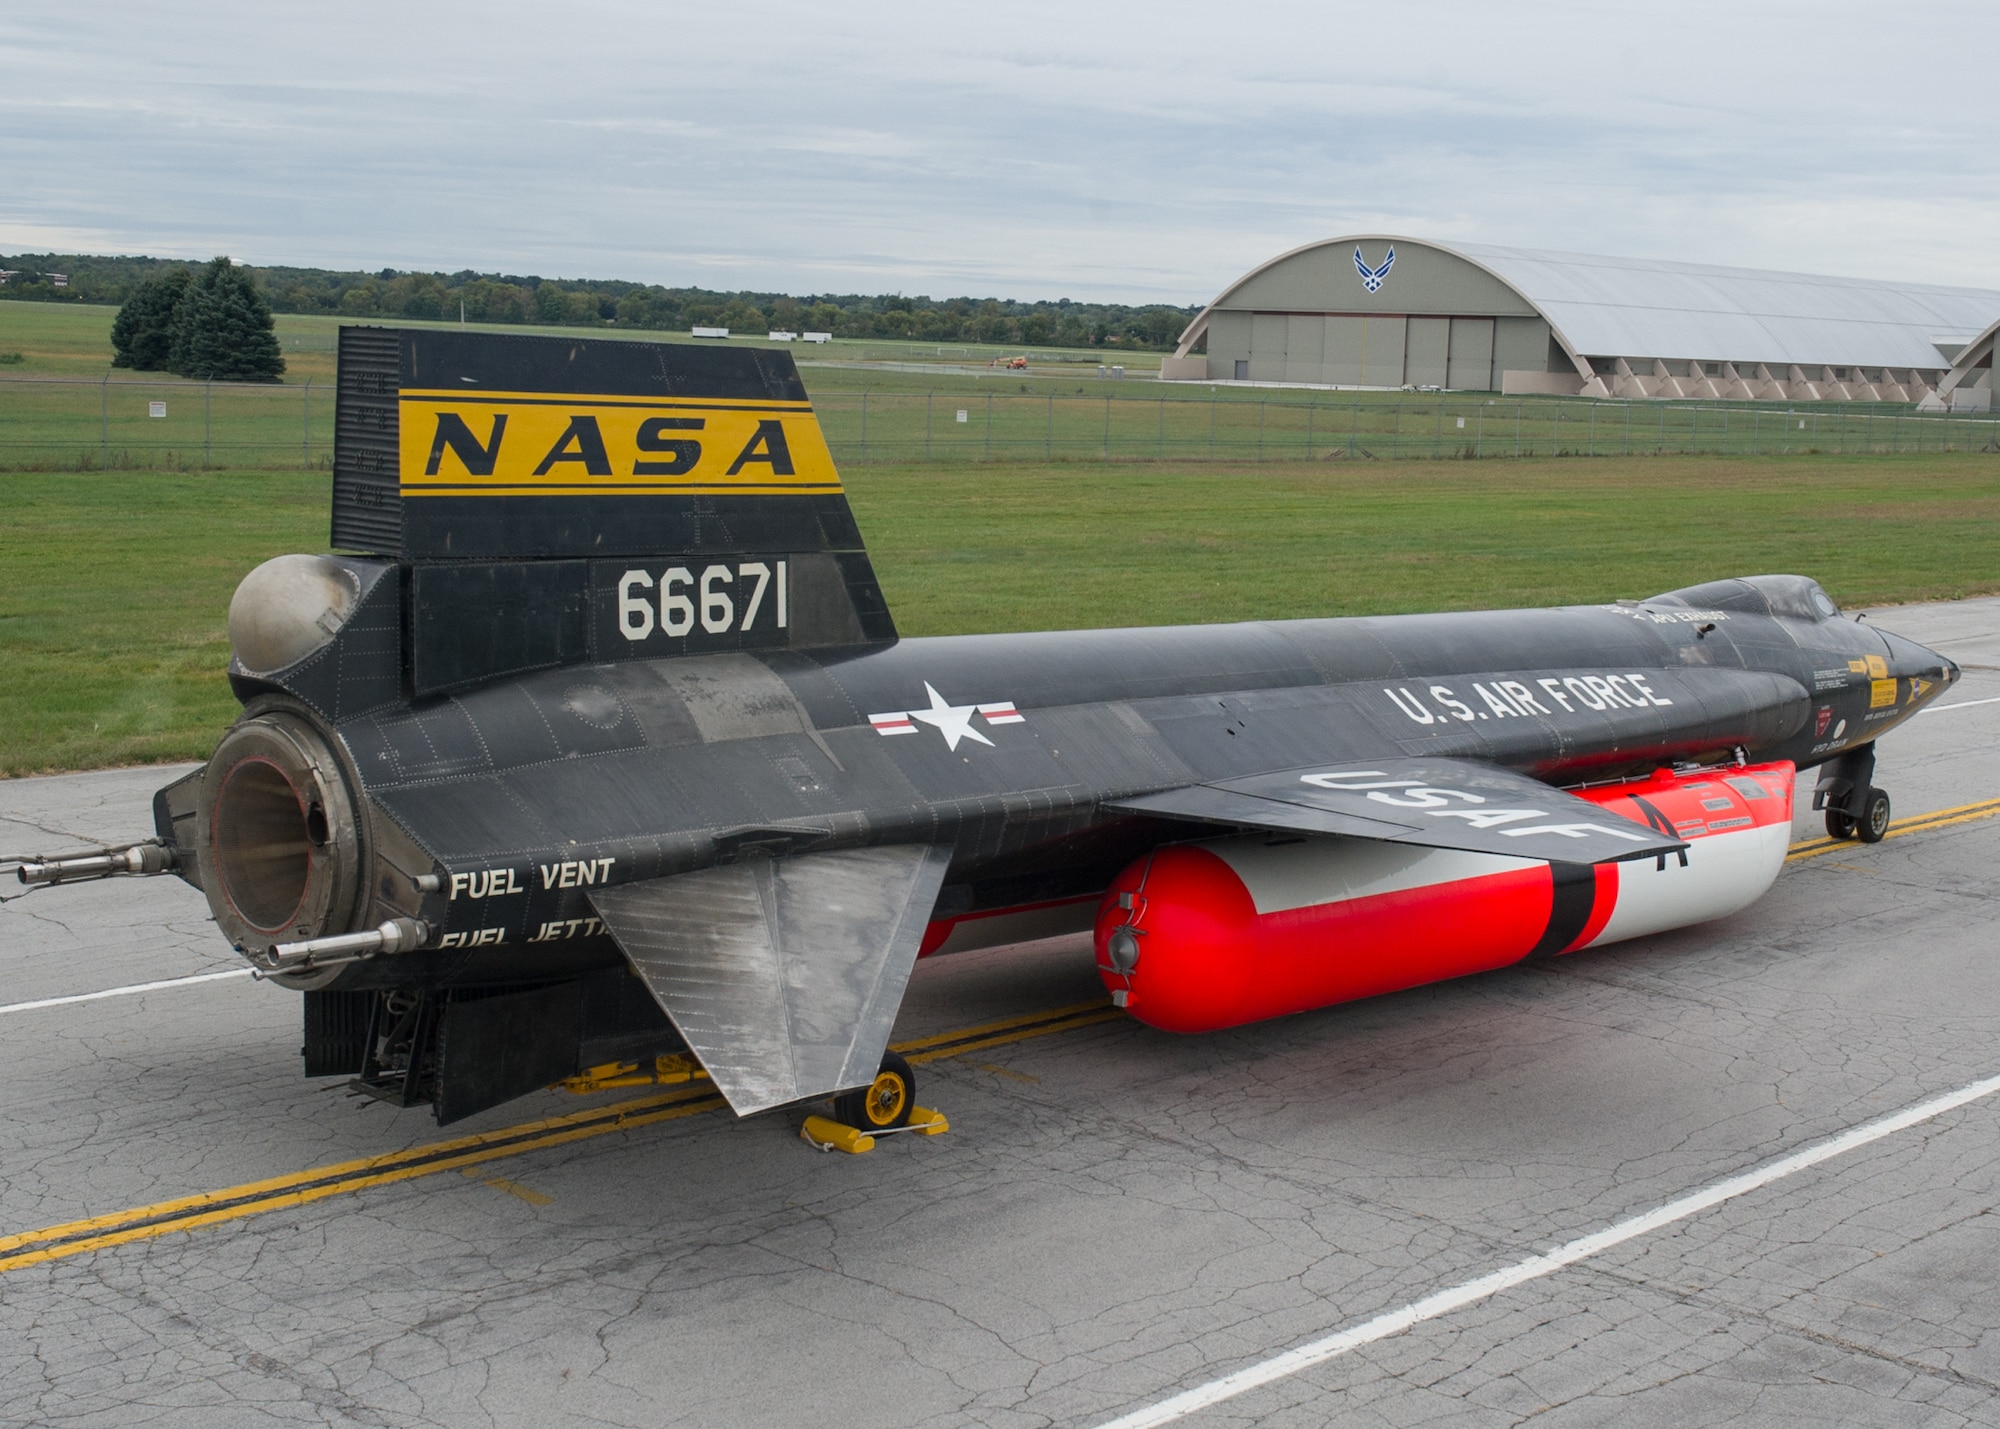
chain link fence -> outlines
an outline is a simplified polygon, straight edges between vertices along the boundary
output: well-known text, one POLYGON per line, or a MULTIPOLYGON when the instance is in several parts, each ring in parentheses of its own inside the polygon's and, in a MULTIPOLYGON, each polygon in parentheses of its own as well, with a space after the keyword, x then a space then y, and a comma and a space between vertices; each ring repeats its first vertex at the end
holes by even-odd
MULTIPOLYGON (((1272 393, 1249 389, 1166 390, 1137 382, 1113 392, 832 391, 814 401, 836 460, 845 464, 1187 461, 1224 463, 1688 454, 1734 455, 2000 452, 2000 418, 1918 413, 1903 406, 1660 402, 1493 398, 1472 394, 1272 393)), ((335 394, 330 384, 226 384, 167 380, 0 377, 0 469, 326 468, 331 464, 335 394)))

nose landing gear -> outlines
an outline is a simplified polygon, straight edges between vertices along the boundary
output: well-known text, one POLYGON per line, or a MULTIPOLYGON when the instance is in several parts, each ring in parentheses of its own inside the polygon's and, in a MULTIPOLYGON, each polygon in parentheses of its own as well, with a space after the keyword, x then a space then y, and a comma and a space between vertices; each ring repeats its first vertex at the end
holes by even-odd
POLYGON ((1814 791, 1814 809, 1823 810, 1828 836, 1841 840, 1858 838, 1862 843, 1878 843, 1885 837, 1891 822, 1891 801, 1887 792, 1871 785, 1875 761, 1872 743, 1851 751, 1826 765, 1814 791))

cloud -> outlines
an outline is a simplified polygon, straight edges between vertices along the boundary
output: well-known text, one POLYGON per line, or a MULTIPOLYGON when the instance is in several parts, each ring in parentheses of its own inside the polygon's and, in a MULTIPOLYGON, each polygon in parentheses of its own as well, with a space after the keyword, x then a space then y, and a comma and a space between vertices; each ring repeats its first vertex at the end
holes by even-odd
POLYGON ((91 236, 91 249, 234 255, 255 262, 484 269, 779 289, 1199 301, 1272 253, 1343 230, 1384 229, 1450 238, 1999 287, 2000 158, 1966 117, 2000 26, 1991 6, 1933 7, 1920 21, 1869 6, 1684 4, 1664 13, 1572 4, 1268 5, 881 4, 698 7, 583 0, 565 6, 359 3, 309 15, 209 0, 168 8, 118 2, 0 20, 0 124, 10 139, 2 231, 91 236))

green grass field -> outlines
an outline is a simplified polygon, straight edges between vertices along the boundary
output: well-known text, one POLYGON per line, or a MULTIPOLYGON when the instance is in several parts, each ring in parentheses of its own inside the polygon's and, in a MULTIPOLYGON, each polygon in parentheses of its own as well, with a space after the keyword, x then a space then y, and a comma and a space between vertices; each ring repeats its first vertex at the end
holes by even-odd
MULTIPOLYGON (((1157 360, 1132 356, 1125 380, 1098 377, 1101 360, 1127 361, 1102 352, 1038 352, 1025 375, 983 366, 1003 350, 870 341, 793 349, 833 450, 842 465, 1175 461, 1191 463, 1690 454, 1726 455, 1990 453, 2000 447, 2000 420, 1916 415, 1907 407, 1869 404, 1619 403, 1448 393, 1320 391, 1156 382, 1157 360)), ((0 302, 0 353, 21 352, 23 362, 0 368, 0 470, 325 468, 332 457, 335 318, 280 317, 277 331, 291 366, 283 385, 204 385, 108 369, 111 310, 0 302)), ((602 335, 603 330, 505 329, 602 335)), ((677 334, 627 333, 613 336, 676 339, 677 334)))
MULTIPOLYGON (((849 467, 846 485, 900 627, 908 635, 1550 604, 1642 595, 1728 574, 1804 571, 1849 604, 1947 598, 2000 590, 2000 461, 1951 454, 1933 457, 1556 459, 1486 462, 1038 465, 945 464, 849 467)), ((205 756, 236 710, 225 681, 227 601, 241 575, 272 554, 326 549, 328 476, 293 472, 3 472, 0 483, 0 771, 13 774, 205 756)))

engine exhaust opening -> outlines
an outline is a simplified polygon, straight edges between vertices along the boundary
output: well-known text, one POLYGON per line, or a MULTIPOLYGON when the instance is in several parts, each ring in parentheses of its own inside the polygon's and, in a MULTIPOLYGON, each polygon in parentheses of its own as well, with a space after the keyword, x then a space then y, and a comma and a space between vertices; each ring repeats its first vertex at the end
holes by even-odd
POLYGON ((273 934, 291 925, 304 903, 311 872, 313 843, 325 844, 325 815, 319 810, 320 837, 312 838, 304 800, 279 768, 267 759, 251 758, 228 770, 213 813, 215 865, 231 903, 252 928, 273 934))
POLYGON ((203 884, 218 925, 237 947, 255 955, 274 945, 350 933, 362 920, 367 858, 356 801, 330 738, 303 712, 264 706, 245 716, 223 737, 205 772, 197 813, 196 841, 207 876, 203 884))

